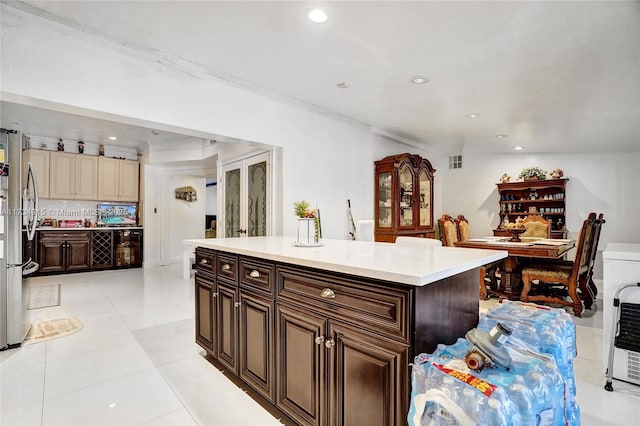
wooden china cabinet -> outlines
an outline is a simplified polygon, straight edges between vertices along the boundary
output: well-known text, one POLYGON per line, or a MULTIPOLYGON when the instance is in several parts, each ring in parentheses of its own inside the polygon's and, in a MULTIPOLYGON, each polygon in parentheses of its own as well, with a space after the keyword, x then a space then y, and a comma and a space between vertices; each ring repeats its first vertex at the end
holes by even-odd
POLYGON ((433 182, 435 170, 429 161, 417 155, 405 154, 390 156, 375 162, 375 241, 384 242, 394 242, 397 236, 410 236, 430 238, 435 238, 435 233, 433 211, 433 182))
POLYGON ((504 226, 505 221, 514 223, 518 217, 523 219, 530 215, 540 215, 551 223, 551 238, 566 238, 567 234, 566 225, 566 215, 565 211, 566 201, 565 197, 566 191, 566 184, 569 179, 537 180, 530 180, 517 182, 497 183, 499 198, 499 213, 500 221, 497 228, 493 230, 494 236, 508 236, 512 235, 504 226))

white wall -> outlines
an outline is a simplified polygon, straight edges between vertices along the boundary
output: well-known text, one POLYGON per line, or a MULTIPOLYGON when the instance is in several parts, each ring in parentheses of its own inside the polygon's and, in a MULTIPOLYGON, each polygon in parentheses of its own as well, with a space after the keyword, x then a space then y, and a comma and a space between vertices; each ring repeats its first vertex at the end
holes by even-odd
MULTIPOLYGON (((325 238, 344 238, 346 231, 346 199, 351 198, 355 220, 373 218, 373 162, 387 155, 409 152, 422 155, 430 159, 436 168, 445 163, 434 155, 374 134, 367 128, 267 98, 217 79, 191 65, 180 64, 187 71, 181 71, 172 66, 165 66, 165 57, 143 56, 126 48, 32 16, 2 5, 2 97, 10 101, 35 104, 52 102, 64 105, 67 112, 87 110, 112 114, 170 126, 283 147, 283 182, 282 201, 284 234, 294 235, 296 222, 292 210, 292 203, 303 198, 322 209, 323 230, 325 238)), ((439 206, 439 176, 436 175, 435 207, 439 206)), ((146 179, 147 187, 162 182, 149 175, 146 179)), ((145 228, 158 226, 155 220, 148 221, 145 214, 145 228)), ((151 208, 150 199, 145 199, 145 211, 151 208)))
POLYGON ((210 185, 206 187, 205 195, 206 199, 206 203, 205 210, 207 215, 217 215, 217 196, 218 192, 217 189, 217 185, 210 185))
POLYGON ((640 152, 621 154, 548 154, 530 155, 522 154, 494 155, 464 154, 462 169, 444 171, 444 192, 443 211, 452 215, 464 214, 471 224, 473 236, 491 235, 491 230, 497 226, 499 221, 499 202, 496 184, 503 173, 508 173, 514 182, 524 167, 539 166, 548 172, 559 167, 569 180, 566 187, 566 210, 567 228, 571 237, 577 238, 583 221, 589 212, 603 213, 606 222, 602 229, 599 249, 603 250, 608 242, 640 243, 640 227, 638 223, 640 208, 640 152))

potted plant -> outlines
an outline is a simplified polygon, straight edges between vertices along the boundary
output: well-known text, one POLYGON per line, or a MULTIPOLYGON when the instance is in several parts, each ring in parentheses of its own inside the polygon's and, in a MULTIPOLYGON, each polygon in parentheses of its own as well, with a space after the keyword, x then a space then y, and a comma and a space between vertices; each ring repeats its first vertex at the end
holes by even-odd
POLYGON ((538 167, 529 167, 523 169, 518 177, 526 181, 531 180, 542 180, 546 178, 546 171, 538 167))
POLYGON ((315 209, 309 209, 309 203, 305 200, 293 202, 295 216, 296 215, 298 218, 298 232, 296 245, 305 246, 311 246, 319 244, 321 235, 319 219, 315 209))

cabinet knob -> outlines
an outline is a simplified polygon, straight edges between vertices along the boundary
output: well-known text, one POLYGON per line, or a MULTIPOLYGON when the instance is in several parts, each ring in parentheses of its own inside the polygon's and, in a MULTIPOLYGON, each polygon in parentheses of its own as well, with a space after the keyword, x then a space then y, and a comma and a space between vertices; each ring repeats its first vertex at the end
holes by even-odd
POLYGON ((235 302, 234 305, 235 309, 236 308, 240 307, 241 303, 242 302, 237 301, 239 302, 235 302))
POLYGON ((324 298, 333 299, 335 298, 335 294, 332 289, 326 288, 321 291, 320 296, 324 298))
POLYGON ((330 338, 326 340, 325 343, 326 348, 331 349, 335 346, 335 342, 333 338, 330 338))
POLYGON ((323 343, 324 341, 324 336, 319 336, 315 338, 315 343, 319 345, 323 343))
POLYGON ((204 264, 203 265, 208 263, 208 260, 205 258, 204 258, 200 260, 200 264, 204 264))
POLYGON ((228 271, 232 268, 231 267, 230 265, 225 263, 225 264, 222 265, 222 270, 224 271, 228 271))
POLYGON ((260 272, 256 270, 252 270, 249 275, 250 277, 255 278, 259 278, 260 276, 260 272))
POLYGON ((218 293, 216 292, 213 293, 213 298, 217 298, 218 297, 218 293))

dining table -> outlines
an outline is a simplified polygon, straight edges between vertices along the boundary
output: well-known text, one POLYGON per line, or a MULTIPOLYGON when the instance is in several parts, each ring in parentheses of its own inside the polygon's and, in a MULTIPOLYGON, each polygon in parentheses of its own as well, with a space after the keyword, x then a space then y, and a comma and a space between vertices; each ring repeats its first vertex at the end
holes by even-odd
POLYGON ((522 264, 529 259, 540 259, 555 260, 563 258, 569 250, 575 247, 575 240, 565 239, 553 239, 520 237, 520 241, 510 241, 511 238, 502 236, 494 236, 490 237, 473 238, 456 242, 455 247, 482 249, 501 250, 509 252, 501 266, 501 273, 500 284, 497 290, 500 298, 504 298, 512 300, 520 298, 520 292, 522 288, 521 273, 522 264))

